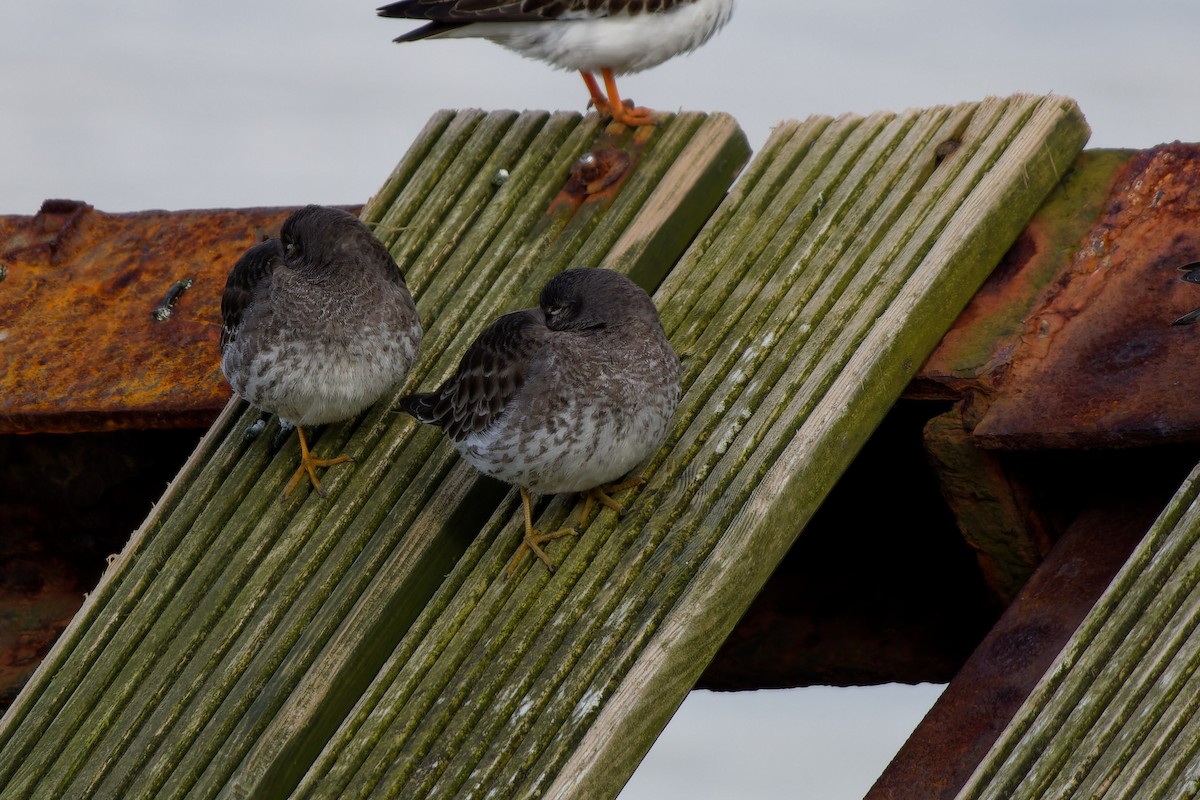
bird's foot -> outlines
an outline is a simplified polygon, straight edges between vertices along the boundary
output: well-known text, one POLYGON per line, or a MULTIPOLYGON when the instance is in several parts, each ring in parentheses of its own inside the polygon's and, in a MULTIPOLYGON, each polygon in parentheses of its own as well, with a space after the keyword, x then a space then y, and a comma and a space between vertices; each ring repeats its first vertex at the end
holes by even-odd
POLYGON ((290 495, 303 476, 307 475, 315 491, 322 497, 327 496, 327 492, 316 475, 315 470, 354 460, 351 456, 345 454, 330 458, 321 458, 309 450, 302 426, 296 426, 299 437, 301 448, 301 463, 287 484, 283 494, 284 499, 290 495))
POLYGON ((556 572, 556 566, 541 546, 543 543, 567 536, 578 535, 579 531, 574 528, 567 527, 554 531, 544 533, 531 528, 527 530, 520 545, 508 563, 506 570, 506 574, 511 577, 524 559, 527 551, 531 552, 544 563, 551 575, 556 572))
POLYGON ((284 491, 284 497, 287 497, 301 480, 303 476, 307 475, 315 491, 322 497, 327 496, 327 491, 317 477, 315 472, 316 468, 323 468, 354 460, 350 455, 343 455, 327 459, 318 458, 315 454, 309 453, 307 458, 302 458, 301 464, 290 479, 284 491))
POLYGON ((597 100, 593 98, 590 104, 603 116, 609 116, 615 122, 631 127, 639 127, 658 124, 661 120, 661 114, 653 110, 645 107, 635 106, 630 100, 622 100, 619 107, 615 107, 606 100, 597 100))
POLYGON ((646 484, 645 478, 638 476, 618 483, 603 485, 583 492, 585 503, 580 519, 580 527, 585 526, 589 520, 591 512, 597 503, 613 510, 620 515, 625 513, 625 507, 610 496, 611 494, 646 484))
POLYGON ((522 541, 517 550, 510 559, 506 567, 506 574, 511 578, 524 559, 527 551, 533 552, 545 565, 551 574, 556 573, 556 566, 541 546, 545 542, 564 537, 578 534, 578 530, 574 528, 564 528, 546 533, 540 532, 533 527, 532 520, 532 501, 528 491, 523 487, 518 487, 523 507, 524 525, 524 535, 522 541))
POLYGON ((638 127, 658 124, 660 117, 658 113, 648 108, 635 106, 631 101, 622 99, 617 89, 614 75, 611 70, 605 69, 601 71, 607 93, 601 89, 599 84, 590 72, 580 71, 591 96, 590 104, 595 107, 599 114, 610 116, 615 122, 632 127, 638 127))
POLYGON ((634 106, 630 101, 624 101, 619 108, 609 108, 608 112, 611 116, 613 121, 630 127, 639 127, 659 124, 661 117, 660 113, 645 107, 634 106))

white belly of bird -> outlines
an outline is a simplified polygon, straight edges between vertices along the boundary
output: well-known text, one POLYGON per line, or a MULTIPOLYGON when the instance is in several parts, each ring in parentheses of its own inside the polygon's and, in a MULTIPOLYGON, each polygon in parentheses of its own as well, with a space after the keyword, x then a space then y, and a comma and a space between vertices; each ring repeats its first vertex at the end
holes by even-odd
POLYGON ((268 346, 253 355, 249 370, 244 371, 245 380, 232 383, 235 391, 254 406, 273 412, 283 419, 298 425, 322 425, 350 418, 366 408, 402 381, 415 355, 415 342, 409 338, 393 337, 387 346, 370 350, 350 347, 327 352, 321 341, 312 341, 302 350, 268 346))
POLYGON ((733 0, 698 0, 667 13, 539 22, 476 23, 441 34, 447 38, 485 38, 528 57, 546 62, 562 69, 596 72, 604 68, 612 69, 617 74, 637 72, 656 66, 677 55, 692 51, 704 43, 731 18, 733 0))
POLYGON ((620 479, 652 454, 663 441, 675 404, 643 406, 632 412, 599 417, 579 411, 573 401, 557 408, 553 422, 533 435, 527 427, 507 418, 484 433, 471 436, 457 446, 463 457, 480 471, 539 494, 585 491, 620 479))

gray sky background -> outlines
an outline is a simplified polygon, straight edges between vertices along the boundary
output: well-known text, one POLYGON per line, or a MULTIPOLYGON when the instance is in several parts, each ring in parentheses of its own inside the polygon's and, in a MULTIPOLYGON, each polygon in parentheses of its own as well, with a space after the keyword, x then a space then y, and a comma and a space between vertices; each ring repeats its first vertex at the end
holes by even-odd
MULTIPOLYGON (((43 0, 2 5, 0 20, 0 214, 34 214, 45 197, 80 199, 106 211, 363 202, 377 189, 431 113, 446 107, 584 109, 587 95, 579 78, 521 58, 486 42, 389 43, 410 24, 375 18, 373 3, 342 0, 211 0, 205 3, 136 0, 84 3, 43 0)), ((1066 2, 1062 0, 847 0, 819 3, 790 0, 741 0, 732 24, 698 52, 620 82, 624 95, 657 109, 727 110, 740 121, 757 148, 778 119, 949 103, 1022 91, 1063 93, 1076 98, 1094 130, 1090 146, 1144 148, 1169 140, 1199 140, 1200 2, 1192 0, 1066 2)), ((791 798, 825 800, 860 797, 936 696, 938 686, 727 694, 693 693, 626 792, 623 800, 658 798, 791 798)))
MULTIPOLYGON (((5 2, 0 19, 0 213, 33 213, 47 196, 80 199, 106 210, 362 202, 376 190, 429 115, 443 107, 584 109, 587 94, 578 75, 554 71, 485 42, 444 41, 394 45, 389 40, 412 25, 375 17, 373 3, 342 0, 210 0, 204 4, 146 0, 5 2)), ((621 81, 623 93, 658 109, 728 110, 738 118, 757 147, 778 119, 932 105, 1020 91, 1061 93, 1076 97, 1094 129, 1091 147, 1146 147, 1163 141, 1200 139, 1200 107, 1194 91, 1200 68, 1200 4, 1192 0, 1066 2, 1062 0, 845 0, 817 3, 789 0, 741 0, 730 25, 698 52, 621 81)))

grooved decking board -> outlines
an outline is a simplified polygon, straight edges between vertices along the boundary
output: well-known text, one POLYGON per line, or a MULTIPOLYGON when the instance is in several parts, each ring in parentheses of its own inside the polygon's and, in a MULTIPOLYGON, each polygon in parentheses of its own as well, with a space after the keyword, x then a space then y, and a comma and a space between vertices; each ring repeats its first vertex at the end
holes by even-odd
MULTIPOLYGON (((0 797, 213 797, 225 790, 265 797, 286 795, 506 492, 463 467, 435 430, 391 411, 393 396, 351 422, 322 429, 315 447, 322 452, 349 452, 357 461, 325 472, 328 499, 300 489, 284 502, 279 495, 299 456, 295 437, 273 454, 274 424, 252 444, 241 435, 258 414, 231 402, 0 723, 0 797)), ((681 114, 634 133, 601 127, 597 115, 462 111, 436 114, 364 214, 404 269, 426 332, 408 387, 432 385, 450 372, 467 344, 495 315, 534 303, 542 283, 565 267, 605 265, 630 273, 653 290, 717 205, 748 156, 746 140, 729 116, 681 114), (556 199, 579 157, 596 148, 620 149, 635 162, 624 182, 588 198, 556 199)))
MULTIPOLYGON (((646 467, 647 485, 623 494, 629 511, 622 519, 604 510, 579 537, 556 540, 548 549, 561 566, 554 576, 531 561, 511 580, 502 571, 521 533, 514 492, 509 494, 421 613, 301 782, 294 796, 307 798, 614 797, 785 552, 908 381, 1082 147, 1089 131, 1078 110, 1067 98, 1022 96, 927 110, 782 123, 655 295, 666 329, 684 361, 684 395, 668 442, 646 467)), ((538 525, 553 530, 579 511, 574 497, 557 497, 544 507, 538 525)))
POLYGON ((959 798, 1193 798, 1200 789, 1200 613, 1200 469, 1196 467, 1052 665, 960 794, 959 798))

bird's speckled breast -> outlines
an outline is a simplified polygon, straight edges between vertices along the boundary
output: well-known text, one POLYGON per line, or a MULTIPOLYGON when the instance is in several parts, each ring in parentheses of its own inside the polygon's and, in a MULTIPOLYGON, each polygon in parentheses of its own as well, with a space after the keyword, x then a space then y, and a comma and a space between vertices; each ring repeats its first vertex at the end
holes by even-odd
POLYGON ((652 454, 663 442, 679 399, 680 362, 660 331, 649 331, 641 321, 622 326, 622 331, 556 337, 551 353, 539 363, 505 415, 485 432, 468 437, 457 446, 465 459, 482 472, 541 494, 587 490, 619 479, 652 454))
POLYGON ((323 285, 309 283, 289 270, 277 270, 271 288, 271 302, 252 305, 248 310, 243 336, 226 348, 222 366, 235 391, 250 403, 297 425, 318 425, 346 419, 365 409, 379 396, 402 381, 416 355, 421 335, 406 288, 399 283, 339 285, 336 292, 323 285))

